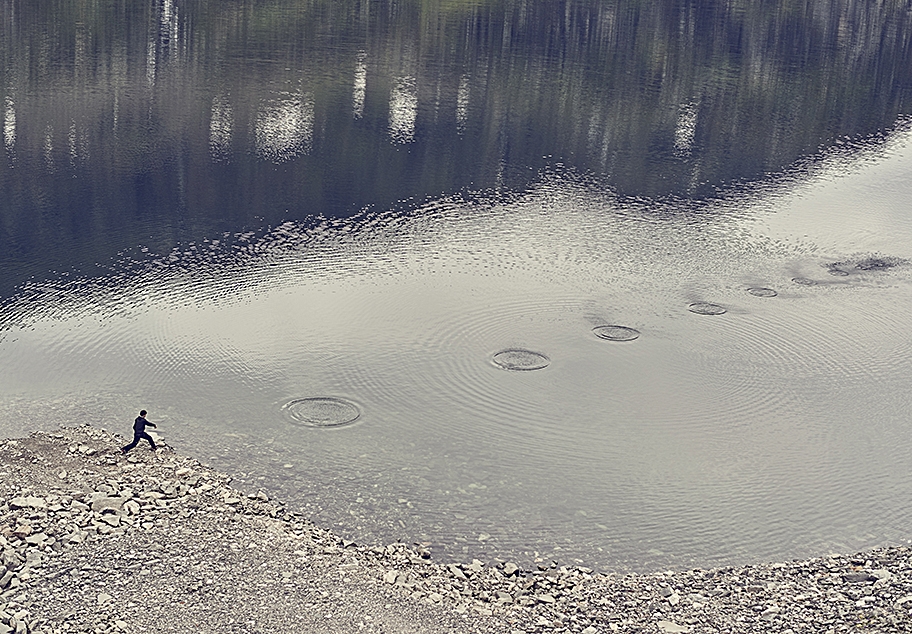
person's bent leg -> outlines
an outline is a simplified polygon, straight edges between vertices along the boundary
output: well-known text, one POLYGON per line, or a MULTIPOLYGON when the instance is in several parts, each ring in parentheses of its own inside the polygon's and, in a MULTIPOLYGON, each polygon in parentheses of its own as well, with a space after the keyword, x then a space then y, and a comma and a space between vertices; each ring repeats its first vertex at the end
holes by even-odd
POLYGON ((156 450, 157 448, 153 439, 149 434, 144 431, 143 430, 141 437, 145 439, 149 442, 151 451, 152 450, 156 450))
POLYGON ((141 438, 140 434, 134 434, 133 441, 129 444, 122 448, 122 453, 126 453, 134 448, 138 443, 141 438))

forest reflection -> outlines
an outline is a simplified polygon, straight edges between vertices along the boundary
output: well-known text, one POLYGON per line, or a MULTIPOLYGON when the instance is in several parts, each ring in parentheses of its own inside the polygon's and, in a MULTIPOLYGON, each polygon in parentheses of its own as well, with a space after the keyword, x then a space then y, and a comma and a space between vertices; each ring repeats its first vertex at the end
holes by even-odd
POLYGON ((0 260, 5 266, 0 292, 39 270, 35 254, 61 250, 57 267, 79 266, 154 237, 164 245, 210 232, 323 216, 347 217, 366 207, 385 208, 399 201, 474 189, 524 189, 544 166, 559 162, 594 176, 622 196, 705 198, 729 183, 756 180, 791 165, 840 140, 877 135, 910 110, 912 15, 902 1, 828 0, 814 3, 687 0, 664 2, 573 0, 558 2, 427 0, 296 0, 49 2, 3 0, 0 81, 5 159, 0 166, 0 260))

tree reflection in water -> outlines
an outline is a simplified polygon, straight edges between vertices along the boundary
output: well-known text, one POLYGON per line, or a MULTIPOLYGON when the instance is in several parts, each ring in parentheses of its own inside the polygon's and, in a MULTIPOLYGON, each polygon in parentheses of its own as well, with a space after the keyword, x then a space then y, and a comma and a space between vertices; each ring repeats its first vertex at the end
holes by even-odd
POLYGON ((164 250, 181 240, 319 216, 346 217, 366 207, 385 209, 399 201, 467 190, 522 190, 549 164, 560 163, 591 174, 622 196, 705 198, 727 183, 754 180, 807 159, 825 146, 882 133, 906 112, 912 73, 910 16, 903 2, 874 3, 834 0, 812 4, 690 1, 659 2, 575 0, 551 2, 289 0, 182 3, 168 0, 90 4, 4 0, 0 79, 5 161, 0 162, 2 294, 30 275, 99 262, 152 236, 164 250))

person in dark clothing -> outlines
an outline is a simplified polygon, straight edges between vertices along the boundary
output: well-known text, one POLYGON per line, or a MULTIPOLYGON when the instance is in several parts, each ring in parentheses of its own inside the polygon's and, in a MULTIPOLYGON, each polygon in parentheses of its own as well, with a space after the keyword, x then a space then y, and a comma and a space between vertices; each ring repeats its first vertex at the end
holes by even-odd
POLYGON ((137 418, 135 419, 133 427, 134 433, 133 441, 122 449, 122 453, 126 453, 135 447, 141 439, 145 439, 151 444, 151 450, 155 450, 156 446, 154 441, 150 435, 145 430, 146 426, 156 428, 156 425, 146 420, 146 410, 142 410, 137 418))

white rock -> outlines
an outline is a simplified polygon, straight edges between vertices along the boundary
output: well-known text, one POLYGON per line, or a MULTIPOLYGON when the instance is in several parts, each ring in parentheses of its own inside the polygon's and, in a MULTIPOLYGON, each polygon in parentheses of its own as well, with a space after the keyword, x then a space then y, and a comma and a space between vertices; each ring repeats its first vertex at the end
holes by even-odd
POLYGON ((472 563, 465 567, 475 573, 481 572, 483 569, 483 563, 477 559, 473 559, 472 563))
POLYGON ((671 621, 660 620, 657 624, 660 631, 669 634, 678 634, 689 633, 693 629, 689 626, 685 626, 671 621))
POLYGON ((114 598, 109 594, 102 592, 97 595, 97 605, 103 605, 107 603, 114 598))
POLYGON ((88 535, 87 531, 79 530, 75 530, 69 535, 65 538, 67 542, 74 544, 79 544, 84 542, 88 535))
POLYGON ((98 512, 102 512, 107 510, 111 510, 116 512, 121 511, 124 504, 127 500, 127 498, 121 497, 111 497, 104 494, 93 493, 90 497, 90 505, 92 510, 98 512))
POLYGON ((30 550, 27 554, 25 564, 28 567, 33 568, 37 568, 41 566, 43 561, 43 557, 42 553, 37 550, 30 550))
POLYGON ((26 497, 20 497, 14 498, 9 501, 9 506, 14 509, 24 508, 47 509, 47 501, 43 498, 32 496, 28 496, 26 497))

